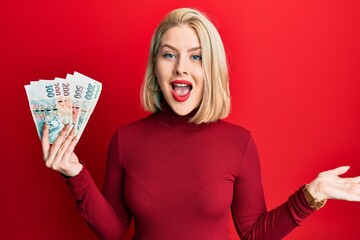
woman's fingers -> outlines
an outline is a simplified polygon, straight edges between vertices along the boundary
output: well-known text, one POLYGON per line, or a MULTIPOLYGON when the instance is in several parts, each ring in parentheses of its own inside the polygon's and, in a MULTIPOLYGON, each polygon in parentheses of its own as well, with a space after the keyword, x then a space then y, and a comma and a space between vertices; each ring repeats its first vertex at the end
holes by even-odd
POLYGON ((356 176, 358 177, 354 177, 353 180, 355 183, 359 183, 360 185, 360 176, 356 176))
POLYGON ((45 122, 44 124, 42 134, 41 142, 42 144, 42 148, 43 158, 44 160, 48 158, 49 148, 50 150, 50 144, 48 138, 48 133, 49 129, 47 124, 45 122))
POLYGON ((44 158, 47 167, 51 168, 59 150, 59 149, 64 141, 65 138, 69 128, 69 126, 68 124, 64 126, 64 127, 60 132, 58 136, 52 145, 51 145, 49 150, 45 159, 44 158))
POLYGON ((61 148, 61 151, 57 157, 52 167, 53 169, 71 177, 77 175, 80 171, 82 169, 82 165, 79 162, 77 157, 73 152, 76 145, 77 141, 75 134, 70 135, 72 136, 69 135, 68 140, 67 138, 61 148))
POLYGON ((74 137, 75 139, 75 134, 74 127, 70 132, 69 134, 64 140, 57 152, 54 160, 53 163, 54 166, 58 165, 61 162, 63 162, 63 164, 67 164, 69 162, 72 151, 69 147, 73 141, 74 137), (69 154, 65 154, 65 153, 70 152, 70 157, 69 154))
POLYGON ((65 138, 69 128, 69 124, 68 124, 64 126, 64 127, 60 132, 58 136, 50 148, 50 151, 48 151, 48 155, 47 156, 44 160, 46 161, 47 165, 52 163, 52 162, 56 156, 57 153, 63 142, 65 138))
POLYGON ((339 176, 349 171, 350 166, 342 166, 319 174, 319 176, 313 181, 319 191, 319 196, 325 196, 326 199, 336 199, 352 201, 360 201, 360 176, 355 177, 351 178, 343 178, 339 176))
POLYGON ((77 142, 77 140, 76 136, 74 136, 71 141, 69 145, 65 151, 63 157, 64 161, 62 164, 60 161, 59 167, 63 172, 65 174, 69 176, 73 176, 77 174, 81 168, 78 170, 74 169, 75 164, 76 165, 80 165, 78 159, 74 153, 73 152, 77 142))
POLYGON ((338 176, 343 174, 347 172, 349 170, 350 166, 343 166, 327 171, 330 172, 338 176))
POLYGON ((41 139, 42 144, 43 156, 45 163, 47 167, 69 176, 75 176, 80 172, 82 168, 82 164, 79 163, 77 156, 73 152, 77 143, 76 135, 74 127, 69 133, 69 125, 65 125, 52 145, 50 144, 48 139, 49 135, 49 127, 45 124, 43 129, 42 140, 41 139))

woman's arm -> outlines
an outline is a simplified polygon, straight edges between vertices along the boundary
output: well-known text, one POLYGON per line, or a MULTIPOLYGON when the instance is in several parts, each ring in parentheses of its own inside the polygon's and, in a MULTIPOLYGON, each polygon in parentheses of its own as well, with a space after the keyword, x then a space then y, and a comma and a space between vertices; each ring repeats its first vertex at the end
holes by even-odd
POLYGON ((48 128, 45 124, 43 132, 42 141, 43 156, 46 166, 57 171, 66 176, 65 180, 70 190, 76 201, 77 206, 80 213, 85 219, 94 232, 102 239, 119 239, 128 230, 131 220, 131 215, 125 206, 122 196, 122 186, 123 172, 118 163, 118 155, 117 142, 115 138, 111 142, 108 156, 106 177, 104 187, 104 193, 100 192, 86 168, 81 164, 73 151, 76 145, 76 137, 72 129, 66 138, 69 126, 65 126, 55 141, 53 145, 50 145, 48 139, 48 128))
POLYGON ((260 163, 256 146, 251 136, 249 138, 244 154, 243 152, 241 167, 239 174, 235 181, 233 199, 231 208, 235 226, 240 237, 245 240, 254 239, 259 240, 266 239, 270 239, 274 240, 283 238, 300 224, 307 216, 311 214, 314 210, 307 206, 306 200, 301 191, 299 190, 289 197, 288 201, 271 211, 267 211, 265 201, 262 184, 260 163))
MULTIPOLYGON (((307 197, 304 192, 304 188, 302 187, 289 197, 288 201, 274 209, 267 211, 266 209, 261 179, 260 163, 256 147, 252 138, 250 136, 248 144, 243 156, 241 173, 235 183, 234 190, 234 196, 232 204, 232 211, 234 222, 241 239, 281 239, 294 229, 311 214, 316 211, 307 197)), ((306 186, 312 198, 317 198, 318 201, 330 199, 337 199, 353 201, 360 201, 360 177, 352 178, 340 178, 339 176, 347 171, 349 167, 341 167, 333 170, 322 172, 311 182, 306 186)))

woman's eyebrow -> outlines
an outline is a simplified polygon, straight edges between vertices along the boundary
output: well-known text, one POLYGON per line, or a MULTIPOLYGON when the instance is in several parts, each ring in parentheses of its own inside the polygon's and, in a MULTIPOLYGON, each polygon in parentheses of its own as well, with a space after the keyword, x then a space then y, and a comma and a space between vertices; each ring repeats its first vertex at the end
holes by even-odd
POLYGON ((178 50, 174 47, 168 44, 165 44, 160 47, 162 48, 166 47, 171 49, 175 51, 176 51, 178 50))
POLYGON ((189 49, 188 52, 195 51, 200 49, 201 51, 201 46, 197 46, 199 47, 194 47, 189 49))
MULTIPOLYGON (((168 44, 165 44, 160 47, 162 48, 166 47, 171 49, 175 51, 177 51, 179 50, 175 47, 168 44)), ((187 52, 190 52, 195 51, 202 48, 200 47, 202 46, 196 46, 198 47, 194 47, 187 50, 187 52)))

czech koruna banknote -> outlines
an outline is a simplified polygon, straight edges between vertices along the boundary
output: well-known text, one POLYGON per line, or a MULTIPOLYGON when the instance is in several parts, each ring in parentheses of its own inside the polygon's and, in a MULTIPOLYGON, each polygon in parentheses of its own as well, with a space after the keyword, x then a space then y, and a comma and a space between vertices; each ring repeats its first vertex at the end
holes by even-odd
POLYGON ((89 119, 91 114, 95 107, 100 95, 102 87, 101 83, 84 75, 74 71, 74 74, 69 74, 64 78, 56 78, 53 80, 46 80, 32 81, 29 85, 25 85, 25 88, 31 111, 36 127, 38 134, 41 140, 43 126, 45 122, 49 127, 49 139, 50 143, 53 143, 61 130, 66 124, 70 124, 71 128, 69 129, 75 128, 77 139, 79 140, 89 119))

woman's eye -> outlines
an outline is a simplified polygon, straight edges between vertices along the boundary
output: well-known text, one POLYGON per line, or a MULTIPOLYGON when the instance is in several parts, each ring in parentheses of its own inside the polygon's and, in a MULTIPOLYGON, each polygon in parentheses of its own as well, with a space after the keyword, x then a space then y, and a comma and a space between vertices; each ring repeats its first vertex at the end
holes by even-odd
POLYGON ((170 53, 167 53, 163 54, 164 59, 165 58, 170 58, 168 59, 173 58, 176 56, 174 54, 170 53))
POLYGON ((196 60, 202 60, 202 56, 200 55, 193 55, 191 58, 191 59, 196 60))

